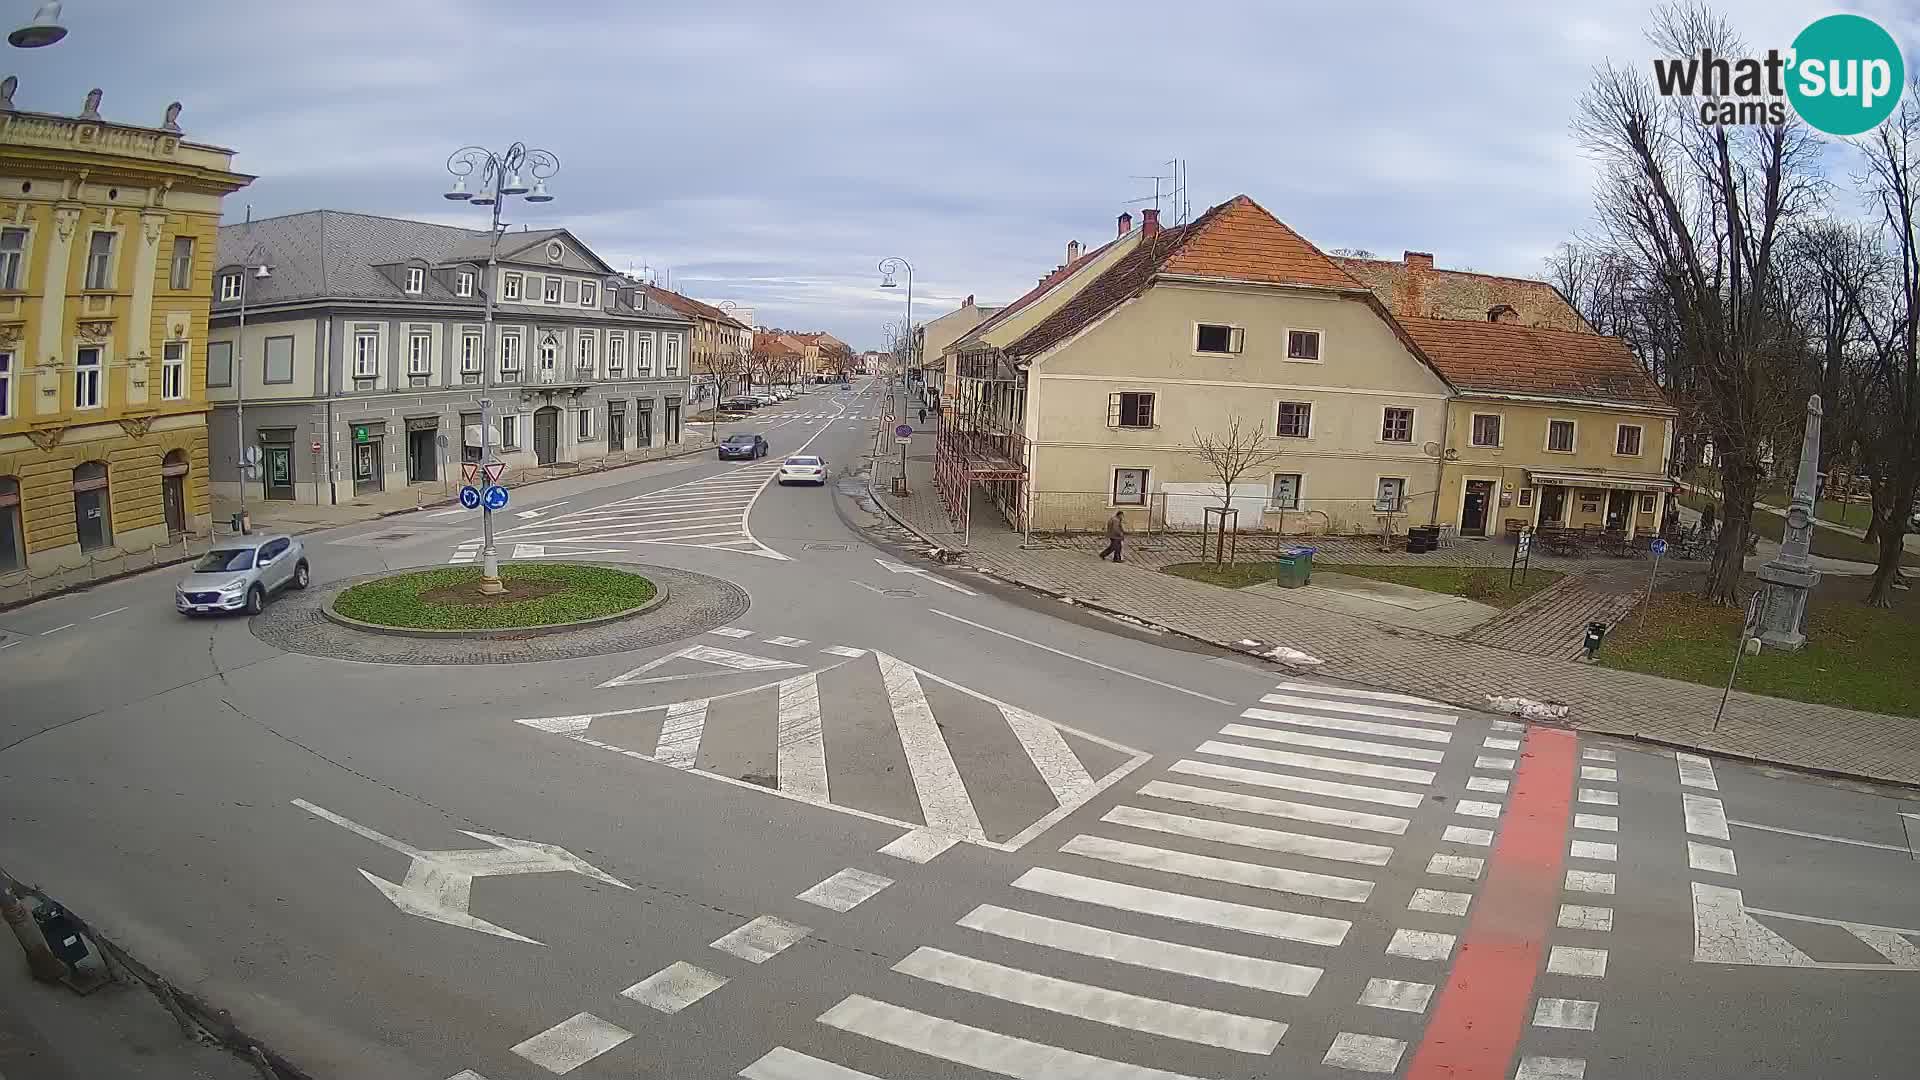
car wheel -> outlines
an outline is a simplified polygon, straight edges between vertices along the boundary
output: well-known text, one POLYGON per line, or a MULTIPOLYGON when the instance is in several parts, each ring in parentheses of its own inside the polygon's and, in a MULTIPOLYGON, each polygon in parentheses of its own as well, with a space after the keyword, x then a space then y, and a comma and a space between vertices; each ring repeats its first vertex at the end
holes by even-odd
POLYGON ((256 585, 249 590, 245 611, 248 615, 257 616, 263 611, 265 595, 263 590, 260 586, 256 585))
POLYGON ((310 582, 310 573, 309 566, 305 561, 301 561, 296 566, 291 583, 293 588, 297 590, 305 590, 310 582))

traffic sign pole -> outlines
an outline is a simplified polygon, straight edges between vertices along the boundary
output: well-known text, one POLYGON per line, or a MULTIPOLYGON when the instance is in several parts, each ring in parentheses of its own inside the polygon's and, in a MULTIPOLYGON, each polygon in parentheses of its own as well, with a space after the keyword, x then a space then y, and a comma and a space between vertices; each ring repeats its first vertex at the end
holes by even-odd
MULTIPOLYGON (((479 590, 483 595, 498 595, 506 592, 499 575, 492 506, 484 502, 482 506, 484 544, 482 554, 482 573, 479 590)), ((480 400, 481 460, 484 472, 493 464, 493 448, 490 435, 493 415, 493 400, 483 396, 480 400)))
POLYGON ((1644 627, 1647 611, 1653 601, 1659 563, 1667 548, 1667 542, 1661 538, 1655 538, 1650 544, 1653 557, 1653 561, 1648 590, 1641 609, 1639 625, 1644 627))

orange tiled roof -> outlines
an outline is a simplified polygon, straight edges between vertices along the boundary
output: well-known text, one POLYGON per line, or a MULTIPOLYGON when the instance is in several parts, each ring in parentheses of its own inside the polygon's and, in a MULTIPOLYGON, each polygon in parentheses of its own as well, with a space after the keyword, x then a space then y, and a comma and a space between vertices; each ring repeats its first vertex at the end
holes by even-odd
POLYGON ((1616 403, 1657 410, 1672 409, 1662 391, 1621 339, 1597 334, 1485 321, 1401 317, 1398 321, 1448 382, 1462 391, 1616 403))
POLYGON ((1544 281, 1432 267, 1430 255, 1422 265, 1412 265, 1412 256, 1405 261, 1344 257, 1333 259, 1341 268, 1373 290, 1397 317, 1484 320, 1497 304, 1511 306, 1520 324, 1591 334, 1592 328, 1553 285, 1544 281))

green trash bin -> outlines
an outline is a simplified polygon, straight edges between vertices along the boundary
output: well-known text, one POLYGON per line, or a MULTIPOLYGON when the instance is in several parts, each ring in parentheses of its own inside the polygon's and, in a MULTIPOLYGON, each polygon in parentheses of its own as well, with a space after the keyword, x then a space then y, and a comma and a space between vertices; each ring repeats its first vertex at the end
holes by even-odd
POLYGON ((1310 584, 1311 562, 1315 549, 1308 547, 1297 547, 1281 551, 1276 558, 1277 566, 1276 582, 1281 588, 1297 588, 1310 584))

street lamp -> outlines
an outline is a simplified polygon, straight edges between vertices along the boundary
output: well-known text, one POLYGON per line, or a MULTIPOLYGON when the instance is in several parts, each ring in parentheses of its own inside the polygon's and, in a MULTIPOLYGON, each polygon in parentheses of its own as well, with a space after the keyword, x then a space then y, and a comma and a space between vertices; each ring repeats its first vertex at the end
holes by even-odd
MULTIPOLYGON (((529 149, 524 142, 515 142, 502 154, 472 144, 450 154, 446 168, 456 181, 443 196, 448 200, 492 207, 487 268, 484 286, 482 393, 494 384, 493 335, 494 300, 498 283, 497 251, 505 228, 500 217, 507 198, 519 196, 529 203, 544 203, 553 200, 544 183, 560 170, 558 156, 541 149, 529 149), (474 175, 481 190, 477 194, 467 189, 467 178, 474 175), (530 188, 524 181, 528 175, 535 180, 530 188)), ((483 502, 483 562, 480 593, 496 596, 505 592, 499 573, 491 505, 483 502)), ((491 434, 493 404, 490 396, 480 398, 481 466, 483 476, 494 455, 491 434)))
POLYGON ((905 258, 891 257, 879 261, 878 268, 883 275, 880 288, 896 288, 893 275, 904 267, 906 274, 906 323, 905 330, 906 340, 905 359, 902 371, 902 391, 904 396, 907 388, 907 371, 913 367, 914 360, 912 283, 913 267, 905 258))
POLYGON ((60 23, 61 3, 57 0, 40 5, 30 23, 11 32, 8 37, 9 44, 14 47, 26 49, 46 47, 58 43, 66 36, 68 30, 60 23))
MULTIPOLYGON (((272 267, 262 262, 248 264, 242 268, 239 284, 239 305, 234 384, 236 389, 236 435, 239 457, 238 481, 239 499, 239 530, 243 535, 251 531, 246 501, 249 480, 248 470, 257 466, 246 458, 250 446, 246 440, 244 423, 246 306, 251 287, 248 278, 264 281, 272 277, 272 267)), ((250 256, 257 255, 257 249, 250 256)))

